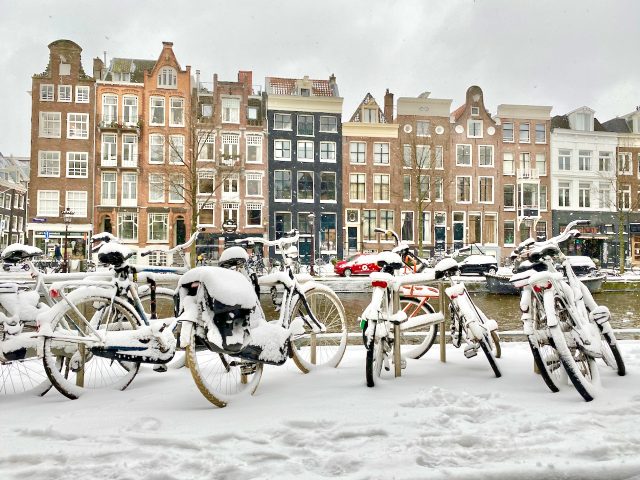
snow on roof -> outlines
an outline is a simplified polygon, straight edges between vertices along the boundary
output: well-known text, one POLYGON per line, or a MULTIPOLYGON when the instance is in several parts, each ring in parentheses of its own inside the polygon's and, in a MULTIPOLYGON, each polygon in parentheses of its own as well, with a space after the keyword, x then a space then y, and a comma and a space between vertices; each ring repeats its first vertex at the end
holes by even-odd
MULTIPOLYGON (((296 87, 297 79, 292 78, 268 77, 269 93, 276 95, 297 95, 296 87)), ((313 96, 326 96, 330 97, 334 95, 330 84, 328 80, 323 80, 311 79, 313 96)))

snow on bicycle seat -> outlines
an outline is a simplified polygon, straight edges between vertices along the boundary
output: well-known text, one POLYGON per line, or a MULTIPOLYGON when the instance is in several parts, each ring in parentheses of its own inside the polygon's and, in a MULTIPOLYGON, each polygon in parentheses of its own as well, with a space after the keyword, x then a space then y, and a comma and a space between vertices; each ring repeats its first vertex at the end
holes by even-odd
POLYGON ((16 263, 24 260, 28 258, 33 258, 39 256, 43 254, 42 250, 36 247, 32 246, 15 243, 8 246, 4 249, 0 255, 1 259, 9 263, 16 263))
POLYGON ((402 259, 397 253, 385 251, 376 255, 375 261, 377 265, 384 269, 384 267, 388 267, 394 270, 398 270, 402 268, 404 264, 403 265, 402 259))
POLYGON ((539 262, 543 258, 547 256, 554 256, 560 253, 560 249, 557 245, 549 244, 541 247, 536 247, 530 250, 528 254, 528 258, 533 262, 539 262))
POLYGON ((110 243, 104 243, 100 248, 98 252, 98 259, 100 263, 107 265, 120 266, 129 258, 134 255, 134 252, 130 249, 122 244, 109 242, 110 243))
POLYGON ((249 257, 245 249, 239 246, 232 246, 224 250, 220 256, 218 266, 224 268, 229 268, 241 266, 245 264, 248 261, 249 257))
POLYGON ((237 271, 219 267, 207 266, 202 266, 191 269, 181 276, 179 282, 180 291, 181 303, 183 298, 187 293, 189 287, 195 283, 203 284, 209 296, 223 304, 248 309, 253 309, 256 305, 258 301, 254 288, 250 281, 241 273, 237 271))

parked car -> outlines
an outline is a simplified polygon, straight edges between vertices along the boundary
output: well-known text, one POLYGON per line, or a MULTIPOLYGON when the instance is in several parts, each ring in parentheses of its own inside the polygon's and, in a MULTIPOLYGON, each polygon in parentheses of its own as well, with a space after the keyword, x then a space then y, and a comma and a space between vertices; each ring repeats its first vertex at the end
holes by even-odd
POLYGON ((489 255, 474 255, 476 254, 465 257, 459 264, 460 275, 483 275, 486 273, 496 274, 498 267, 496 257, 489 255))
POLYGON ((371 255, 358 253, 344 260, 337 261, 334 267, 334 272, 340 276, 363 275, 368 275, 372 272, 380 271, 380 267, 376 263, 377 259, 377 255, 371 255))
POLYGON ((587 256, 566 256, 574 272, 578 276, 586 276, 595 274, 597 271, 597 267, 591 258, 587 256))

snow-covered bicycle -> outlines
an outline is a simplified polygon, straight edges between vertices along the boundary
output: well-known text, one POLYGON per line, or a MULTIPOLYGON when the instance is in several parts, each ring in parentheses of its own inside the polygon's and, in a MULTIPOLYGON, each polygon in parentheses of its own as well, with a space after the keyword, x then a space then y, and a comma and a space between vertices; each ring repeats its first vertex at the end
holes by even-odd
POLYGON ((588 220, 577 220, 569 223, 561 234, 546 241, 536 242, 532 239, 525 241, 514 251, 515 267, 511 281, 517 287, 522 289, 520 305, 524 331, 527 336, 535 363, 545 383, 555 393, 569 379, 585 401, 591 401, 595 395, 596 386, 600 382, 596 359, 600 358, 620 375, 625 375, 625 366, 614 334, 610 324, 610 313, 607 307, 597 305, 588 289, 576 276, 569 261, 560 250, 559 244, 581 234, 573 227, 588 224, 588 220))

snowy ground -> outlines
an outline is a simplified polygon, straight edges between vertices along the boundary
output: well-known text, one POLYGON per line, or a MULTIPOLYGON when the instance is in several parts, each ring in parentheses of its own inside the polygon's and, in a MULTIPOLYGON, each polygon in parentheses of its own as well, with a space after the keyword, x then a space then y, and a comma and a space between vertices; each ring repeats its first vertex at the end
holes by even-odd
POLYGON ((126 392, 103 392, 71 401, 52 391, 43 398, 24 397, 0 399, 0 479, 126 479, 159 480, 200 478, 215 479, 313 479, 331 477, 354 479, 463 478, 486 479, 640 479, 640 342, 628 341, 621 344, 629 374, 618 378, 613 371, 602 369, 603 387, 596 401, 585 403, 571 386, 554 395, 533 372, 530 354, 524 343, 505 343, 500 364, 504 376, 496 380, 484 358, 466 359, 450 346, 447 364, 440 364, 436 347, 422 360, 410 361, 401 379, 386 381, 372 389, 364 387, 364 352, 360 346, 350 347, 340 368, 302 375, 292 363, 266 369, 256 395, 221 409, 214 408, 199 394, 187 369, 158 374, 145 367, 126 392))

